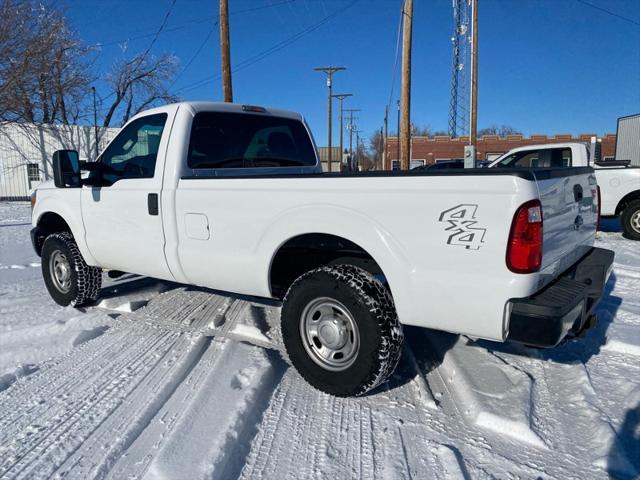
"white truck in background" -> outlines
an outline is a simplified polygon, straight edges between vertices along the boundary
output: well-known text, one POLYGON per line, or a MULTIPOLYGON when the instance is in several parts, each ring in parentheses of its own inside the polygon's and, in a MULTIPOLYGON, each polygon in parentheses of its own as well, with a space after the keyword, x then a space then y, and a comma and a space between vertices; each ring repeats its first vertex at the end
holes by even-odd
POLYGON ((570 331, 576 334, 593 324, 593 308, 601 297, 614 260, 612 251, 593 247, 598 217, 596 181, 592 168, 536 169, 500 169, 322 174, 311 135, 302 117, 296 113, 245 105, 187 102, 151 109, 132 118, 93 163, 80 164, 76 151, 59 151, 54 154, 54 181, 40 185, 34 197, 32 242, 42 261, 42 272, 48 292, 58 304, 78 306, 93 303, 99 296, 103 270, 133 273, 213 289, 282 300, 282 336, 290 360, 303 377, 316 388, 340 396, 361 395, 381 384, 393 371, 401 354, 403 324, 439 329, 502 342, 509 340, 537 346, 556 346, 570 331))
POLYGON ((586 144, 574 142, 572 143, 557 143, 525 146, 513 149, 494 161, 489 167, 526 168, 540 168, 593 167, 601 195, 600 214, 604 217, 619 217, 626 236, 631 239, 640 240, 640 167, 631 166, 629 160, 614 160, 600 161, 596 158, 592 162, 591 147, 586 144))

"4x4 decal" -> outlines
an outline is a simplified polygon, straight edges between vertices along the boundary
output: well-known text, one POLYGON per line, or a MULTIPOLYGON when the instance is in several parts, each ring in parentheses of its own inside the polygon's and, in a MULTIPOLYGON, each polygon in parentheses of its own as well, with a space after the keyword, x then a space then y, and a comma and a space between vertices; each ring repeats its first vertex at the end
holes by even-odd
POLYGON ((439 221, 449 223, 445 231, 451 232, 446 243, 452 245, 463 246, 467 249, 478 250, 484 242, 484 236, 487 229, 474 226, 478 223, 475 219, 478 205, 470 204, 461 204, 444 211, 440 214, 439 221))

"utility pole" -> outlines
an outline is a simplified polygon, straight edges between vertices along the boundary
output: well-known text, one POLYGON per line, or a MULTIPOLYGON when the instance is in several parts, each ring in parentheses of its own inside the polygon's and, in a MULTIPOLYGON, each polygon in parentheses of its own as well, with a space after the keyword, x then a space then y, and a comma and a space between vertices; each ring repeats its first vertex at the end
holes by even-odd
POLYGON ((361 130, 357 129, 355 130, 356 134, 356 151, 353 168, 354 171, 357 171, 359 163, 360 142, 360 138, 359 133, 360 135, 361 130))
POLYGON ((228 0, 220 0, 219 9, 220 40, 221 50, 222 73, 223 85, 224 102, 230 103, 233 102, 231 70, 229 33, 228 12, 228 0))
POLYGON ((317 71, 322 71, 326 74, 327 78, 328 96, 328 172, 331 172, 332 164, 332 76, 336 71, 345 70, 345 67, 327 66, 329 67, 317 67, 313 69, 317 71))
POLYGON ((403 11, 403 34, 402 57, 402 71, 401 104, 402 108, 401 117, 400 140, 401 144, 400 149, 401 170, 408 170, 410 165, 411 138, 410 137, 410 110, 411 88, 411 56, 412 34, 413 4, 413 0, 405 0, 403 11))
POLYGON ((344 110, 350 112, 350 119, 348 127, 350 132, 349 139, 349 156, 350 160, 349 167, 351 170, 351 165, 353 162, 353 154, 352 143, 354 127, 354 122, 353 124, 354 119, 353 112, 358 112, 361 110, 359 109, 346 109, 344 110))
POLYGON ((389 107, 387 104, 385 107, 384 128, 383 145, 382 166, 383 171, 386 169, 387 159, 388 131, 388 113, 389 107))
POLYGON ((478 0, 470 0, 471 8, 471 23, 472 27, 471 42, 471 81, 470 104, 470 117, 469 144, 464 149, 464 168, 475 168, 477 156, 476 154, 477 148, 477 59, 478 55, 477 30, 478 0))
POLYGON ((400 164, 400 110, 401 112, 400 105, 400 100, 397 100, 397 159, 399 163, 397 164, 400 164))
POLYGON ((379 142, 380 152, 380 156, 379 158, 376 162, 376 170, 383 170, 384 168, 384 151, 385 145, 384 128, 385 127, 381 126, 380 131, 379 142))
POLYGON ((92 86, 93 99, 94 121, 94 126, 95 148, 95 157, 94 161, 98 160, 99 152, 99 144, 98 146, 99 140, 98 135, 97 116, 96 95, 96 91, 95 86, 92 86))
POLYGON ((343 143, 343 100, 348 97, 353 96, 353 94, 336 94, 331 96, 337 98, 338 98, 340 103, 340 134, 339 138, 340 138, 339 142, 340 148, 340 165, 342 170, 343 143))

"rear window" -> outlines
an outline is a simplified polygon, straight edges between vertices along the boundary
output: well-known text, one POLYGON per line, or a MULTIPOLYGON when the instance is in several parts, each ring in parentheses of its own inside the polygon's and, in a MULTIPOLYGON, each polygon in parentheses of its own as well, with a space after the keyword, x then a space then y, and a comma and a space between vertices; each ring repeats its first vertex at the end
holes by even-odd
POLYGON ((508 156, 499 162, 496 166, 501 167, 543 168, 555 168, 568 167, 572 165, 572 161, 571 148, 553 148, 551 149, 531 150, 519 151, 508 156))
POLYGON ((316 166, 316 158, 312 142, 302 122, 293 119, 276 117, 267 115, 220 112, 201 112, 196 114, 193 122, 189 146, 188 167, 195 169, 223 169, 316 166))

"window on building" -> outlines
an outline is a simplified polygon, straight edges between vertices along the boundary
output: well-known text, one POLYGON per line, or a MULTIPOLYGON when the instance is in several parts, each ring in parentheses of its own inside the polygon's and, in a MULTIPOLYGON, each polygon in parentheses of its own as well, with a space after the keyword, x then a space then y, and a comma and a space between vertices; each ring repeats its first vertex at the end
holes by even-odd
POLYGON ((410 169, 413 169, 419 167, 423 167, 425 164, 426 163, 425 159, 412 159, 410 162, 410 169))
POLYGON ((612 161, 614 160, 614 156, 604 156, 603 159, 603 161, 612 161))
POLYGON ((400 170, 400 161, 398 160, 392 160, 392 170, 400 170))
POLYGON ((36 163, 31 163, 26 165, 27 169, 28 180, 31 182, 34 181, 40 181, 40 176, 39 165, 36 163))

